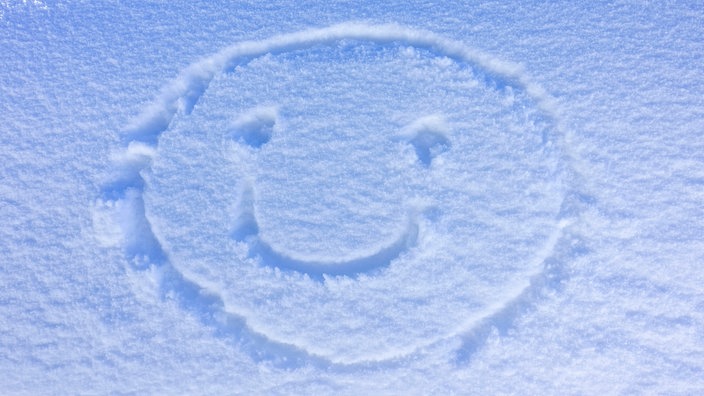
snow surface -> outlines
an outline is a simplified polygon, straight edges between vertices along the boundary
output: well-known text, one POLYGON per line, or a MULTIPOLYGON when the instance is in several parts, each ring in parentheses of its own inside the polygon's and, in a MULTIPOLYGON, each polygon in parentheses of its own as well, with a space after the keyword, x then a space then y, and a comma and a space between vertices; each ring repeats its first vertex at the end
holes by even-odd
POLYGON ((208 2, 22 2, 0 3, 0 149, 4 159, 0 175, 0 389, 3 394, 619 394, 639 393, 698 394, 704 392, 704 71, 704 8, 695 4, 567 3, 534 4, 389 2, 382 5, 310 2, 212 4, 208 2))

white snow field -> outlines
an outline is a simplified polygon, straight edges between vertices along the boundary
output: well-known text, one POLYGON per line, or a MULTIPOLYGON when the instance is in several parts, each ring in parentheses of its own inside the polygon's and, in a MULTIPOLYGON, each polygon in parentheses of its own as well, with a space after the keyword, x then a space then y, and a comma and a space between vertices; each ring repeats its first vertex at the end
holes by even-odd
POLYGON ((696 4, 467 2, 275 2, 16 2, 0 4, 0 394, 371 394, 704 394, 704 67, 704 7, 696 4))

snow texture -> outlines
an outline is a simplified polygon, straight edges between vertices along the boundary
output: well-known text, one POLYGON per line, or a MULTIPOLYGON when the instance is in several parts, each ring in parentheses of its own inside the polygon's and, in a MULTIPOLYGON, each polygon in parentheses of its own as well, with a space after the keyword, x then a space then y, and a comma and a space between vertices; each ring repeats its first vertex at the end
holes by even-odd
POLYGON ((39 1, 0 4, 0 41, 2 48, 0 149, 5 159, 0 170, 0 373, 0 388, 7 394, 500 394, 701 393, 704 389, 703 197, 704 163, 704 74, 694 66, 703 60, 702 9, 692 4, 580 4, 454 3, 432 6, 417 2, 347 5, 343 3, 214 4, 197 2, 93 4, 39 1))

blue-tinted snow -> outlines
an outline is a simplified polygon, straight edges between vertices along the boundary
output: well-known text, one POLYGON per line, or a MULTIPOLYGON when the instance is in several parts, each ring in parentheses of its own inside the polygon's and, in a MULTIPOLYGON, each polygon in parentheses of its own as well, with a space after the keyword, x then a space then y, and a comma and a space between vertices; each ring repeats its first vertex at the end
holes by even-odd
POLYGON ((271 394, 526 393, 700 393, 704 387, 703 207, 704 139, 701 7, 685 5, 573 4, 385 4, 243 3, 224 6, 175 1, 170 4, 91 4, 20 2, 0 5, 1 89, 0 245, 0 385, 4 393, 267 393, 271 394))

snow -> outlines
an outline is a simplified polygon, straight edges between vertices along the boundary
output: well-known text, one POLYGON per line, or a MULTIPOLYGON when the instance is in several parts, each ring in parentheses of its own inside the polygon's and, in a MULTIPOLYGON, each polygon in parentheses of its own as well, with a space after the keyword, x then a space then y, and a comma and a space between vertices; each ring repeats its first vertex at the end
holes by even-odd
POLYGON ((362 4, 302 2, 277 4, 8 2, 0 4, 1 86, 0 171, 0 388, 6 394, 105 393, 148 394, 424 394, 701 393, 704 388, 704 237, 703 72, 702 9, 692 4, 596 4, 451 3, 433 6, 420 2, 362 4))

